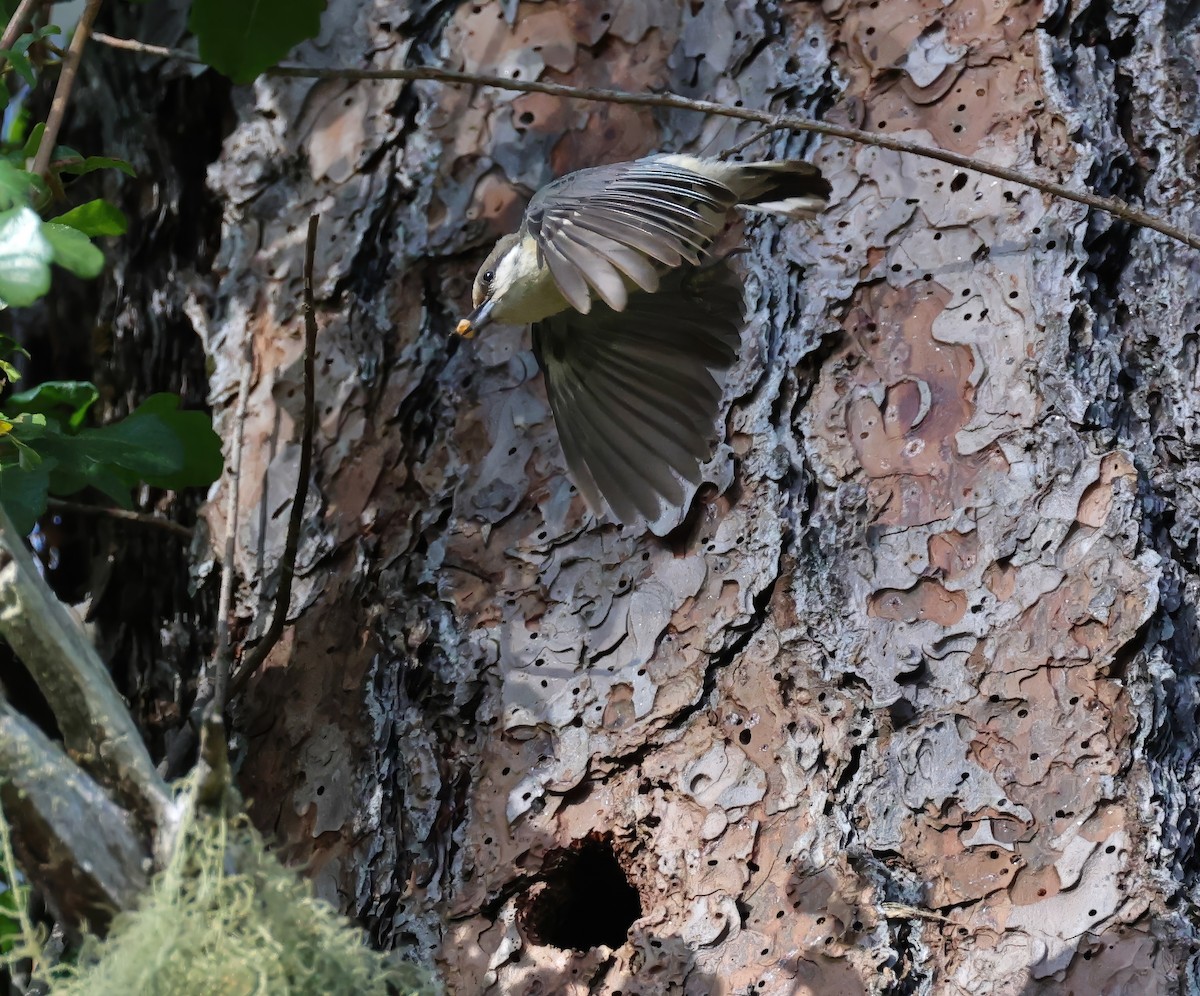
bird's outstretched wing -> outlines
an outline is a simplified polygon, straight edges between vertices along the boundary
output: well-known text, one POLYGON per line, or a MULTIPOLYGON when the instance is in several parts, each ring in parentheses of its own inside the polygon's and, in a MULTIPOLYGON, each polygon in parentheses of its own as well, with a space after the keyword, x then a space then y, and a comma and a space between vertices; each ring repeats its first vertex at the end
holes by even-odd
POLYGON ((726 214, 738 198, 725 184, 687 169, 649 159, 580 170, 546 186, 531 199, 525 222, 564 297, 577 311, 587 314, 591 306, 589 287, 614 311, 624 310, 628 297, 625 277, 644 290, 652 293, 659 286, 660 270, 688 263, 696 267, 723 226, 726 214))
POLYGON ((649 521, 659 517, 663 501, 678 508, 686 498, 682 482, 700 484, 700 465, 711 457, 725 376, 737 357, 744 310, 741 281, 725 260, 699 268, 687 266, 664 275, 658 293, 634 292, 620 315, 601 303, 587 316, 567 310, 533 325, 533 348, 545 375, 549 400, 571 477, 594 510, 600 511, 606 503, 620 521, 629 522, 639 514, 649 521))

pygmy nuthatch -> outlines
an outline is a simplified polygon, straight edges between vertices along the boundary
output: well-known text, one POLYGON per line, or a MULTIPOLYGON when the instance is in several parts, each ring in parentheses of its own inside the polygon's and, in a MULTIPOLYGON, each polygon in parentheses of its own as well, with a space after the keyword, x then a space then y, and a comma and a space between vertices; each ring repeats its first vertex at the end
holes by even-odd
POLYGON ((725 378, 738 353, 744 309, 741 282, 727 262, 707 257, 734 206, 808 219, 826 206, 831 186, 811 163, 789 160, 743 163, 678 155, 657 155, 634 161, 579 170, 549 184, 532 197, 519 231, 500 240, 482 265, 473 287, 473 312, 455 330, 468 338, 490 323, 533 324, 533 347, 545 376, 549 401, 572 478, 595 511, 607 505, 619 520, 658 519, 664 501, 678 508, 686 497, 682 482, 700 484, 700 466, 711 456, 725 378))

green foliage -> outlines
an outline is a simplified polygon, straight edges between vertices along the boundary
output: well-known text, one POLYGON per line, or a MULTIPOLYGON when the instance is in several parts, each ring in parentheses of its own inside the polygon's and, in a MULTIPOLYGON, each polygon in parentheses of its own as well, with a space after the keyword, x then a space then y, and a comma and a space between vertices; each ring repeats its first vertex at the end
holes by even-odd
POLYGON ((128 220, 120 209, 105 200, 97 199, 86 202, 50 220, 55 223, 72 227, 89 236, 113 236, 125 234, 128 227, 128 220))
MULTIPOLYGON (((0 501, 18 528, 27 532, 46 510, 49 494, 68 496, 91 486, 125 508, 131 506, 131 490, 140 482, 167 489, 210 484, 222 471, 220 443, 204 413, 179 411, 179 397, 159 394, 147 400, 125 420, 98 428, 86 426, 87 416, 99 393, 90 383, 51 381, 0 400, 0 501)), ((41 216, 54 191, 62 192, 64 179, 108 168, 134 175, 128 163, 110 157, 85 155, 63 145, 53 149, 49 184, 23 167, 44 142, 45 126, 40 122, 27 130, 28 118, 9 113, 9 131, 0 147, 0 308, 30 306, 50 291, 54 265, 87 280, 101 274, 105 257, 92 238, 124 234, 129 223, 120 209, 101 199, 89 200, 46 221, 41 216)), ((4 56, 12 69, 31 83, 35 64, 29 60, 32 45, 57 29, 44 29, 22 36, 4 56)), ((0 387, 20 380, 16 357, 23 352, 11 339, 0 336, 0 387)))
POLYGON ((54 250, 42 229, 42 220, 30 207, 16 207, 0 213, 0 307, 31 305, 50 289, 50 263, 54 256, 54 250))
POLYGON ((242 0, 193 0, 188 27, 198 39, 200 59, 237 83, 248 83, 266 69, 274 65, 299 43, 318 34, 321 14, 325 8, 325 0, 257 0, 249 4, 242 0))
POLYGON ((369 949, 361 931, 329 905, 312 897, 311 886, 277 861, 245 818, 229 821, 207 817, 186 828, 170 865, 156 877, 139 910, 116 917, 106 941, 89 940, 66 981, 51 988, 52 996, 222 996, 340 994, 347 996, 436 996, 442 991, 425 969, 369 949))
MULTIPOLYGON (((124 217, 118 209, 101 201, 92 201, 63 216, 66 220, 44 221, 33 207, 34 202, 41 199, 44 186, 36 176, 4 159, 0 159, 0 217, 0 306, 28 306, 46 294, 50 287, 52 263, 84 278, 93 278, 102 271, 104 260, 101 250, 93 244, 83 226, 98 229, 94 234, 108 234, 107 230, 119 227, 124 217)), ((41 137, 40 125, 31 135, 26 148, 41 137)))
POLYGON ((218 477, 222 468, 221 444, 206 414, 179 410, 180 398, 171 394, 152 395, 124 420, 96 428, 83 427, 86 414, 98 396, 95 386, 84 382, 48 382, 28 391, 13 394, 0 405, 0 501, 20 531, 28 531, 45 510, 49 494, 70 495, 92 486, 123 507, 131 507, 130 492, 140 481, 165 490, 207 485, 218 477))

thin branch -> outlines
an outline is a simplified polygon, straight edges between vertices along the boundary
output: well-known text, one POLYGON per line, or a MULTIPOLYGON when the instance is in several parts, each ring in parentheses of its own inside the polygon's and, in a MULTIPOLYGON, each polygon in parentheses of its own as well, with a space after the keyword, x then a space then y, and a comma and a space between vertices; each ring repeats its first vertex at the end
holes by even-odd
POLYGON ((75 29, 56 87, 46 125, 31 171, 44 179, 48 177, 50 160, 58 138, 82 57, 82 53, 103 0, 89 0, 75 29))
MULTIPOLYGON (((427 66, 379 70, 281 66, 266 70, 265 76, 333 80, 427 80, 458 85, 480 86, 605 103, 655 107, 694 112, 760 123, 774 128, 815 133, 934 160, 1015 183, 1098 210, 1165 235, 1195 249, 1200 249, 1200 237, 1155 215, 1136 208, 1119 199, 1079 191, 1059 183, 1037 179, 1018 170, 879 133, 757 109, 733 107, 711 101, 688 98, 671 93, 636 93, 596 88, 583 88, 539 81, 527 81, 427 66)), ((97 34, 96 40, 114 48, 202 64, 196 56, 188 52, 97 34)))
POLYGON ((124 509, 105 506, 99 506, 53 498, 49 498, 46 503, 50 509, 95 517, 107 518, 171 532, 189 541, 194 535, 194 530, 182 524, 164 517, 124 509))
POLYGON ((212 668, 213 680, 211 700, 205 710, 205 717, 222 717, 227 699, 228 682, 232 659, 230 635, 230 621, 236 548, 237 519, 243 454, 244 434, 250 388, 253 377, 253 361, 247 349, 247 359, 235 410, 230 470, 231 478, 227 497, 225 523, 226 533, 217 618, 217 643, 212 668))
MULTIPOLYGON (((22 0, 9 21, 0 39, 0 49, 10 50, 18 39, 23 33, 34 9, 42 4, 45 0, 22 0)), ((0 61, 1 67, 4 61, 0 61)))
POLYGON ((301 448, 296 488, 291 507, 284 549, 280 565, 280 578, 271 623, 259 643, 244 657, 242 665, 232 680, 233 692, 240 692, 281 638, 289 609, 301 528, 311 471, 315 418, 315 359, 317 334, 313 282, 313 273, 319 216, 313 215, 309 219, 303 275, 304 287, 305 344, 304 357, 304 404, 301 448))
POLYGON ((772 135, 775 131, 780 130, 773 126, 766 126, 755 131, 749 138, 738 144, 722 151, 717 158, 722 159, 728 159, 742 152, 748 147, 762 139, 772 135))

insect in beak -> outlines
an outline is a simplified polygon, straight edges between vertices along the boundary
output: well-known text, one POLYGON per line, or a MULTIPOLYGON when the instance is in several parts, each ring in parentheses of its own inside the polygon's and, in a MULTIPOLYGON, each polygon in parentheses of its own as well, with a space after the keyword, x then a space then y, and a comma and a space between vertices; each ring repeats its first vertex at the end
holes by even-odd
POLYGON ((469 316, 459 321, 455 329, 456 334, 468 339, 472 338, 483 328, 490 323, 490 315, 495 303, 494 299, 489 299, 471 312, 469 316))

